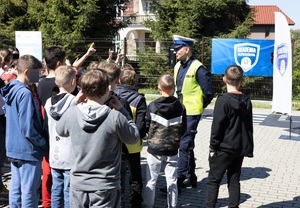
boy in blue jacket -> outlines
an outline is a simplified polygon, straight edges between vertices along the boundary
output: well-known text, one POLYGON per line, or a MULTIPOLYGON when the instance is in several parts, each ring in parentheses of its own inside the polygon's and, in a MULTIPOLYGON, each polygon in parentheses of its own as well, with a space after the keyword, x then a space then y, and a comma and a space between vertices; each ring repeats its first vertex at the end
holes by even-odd
POLYGON ((23 55, 19 60, 17 65, 18 77, 0 90, 5 100, 5 108, 7 125, 6 128, 6 146, 7 156, 11 162, 11 181, 9 195, 9 207, 38 207, 39 198, 39 194, 38 190, 40 186, 42 169, 41 164, 42 158, 47 150, 47 144, 46 140, 42 135, 42 123, 40 114, 28 85, 32 84, 30 79, 33 74, 38 73, 42 66, 41 62, 33 56, 29 55, 23 55))
MULTIPOLYGON (((136 86, 137 82, 137 77, 136 73, 133 68, 132 69, 126 69, 121 72, 119 81, 121 82, 114 91, 117 95, 124 99, 126 99, 130 106, 133 118, 139 130, 140 136, 140 140, 136 143, 132 145, 126 143, 126 147, 128 151, 127 158, 122 161, 122 165, 121 169, 122 173, 121 183, 122 191, 124 195, 126 174, 127 166, 130 171, 130 176, 129 180, 131 196, 131 208, 140 208, 142 205, 142 189, 143 185, 142 182, 141 159, 141 155, 140 153, 143 147, 142 139, 145 137, 146 133, 145 118, 147 106, 146 101, 144 95, 140 94, 136 86)), ((128 68, 131 66, 126 66, 128 68)))

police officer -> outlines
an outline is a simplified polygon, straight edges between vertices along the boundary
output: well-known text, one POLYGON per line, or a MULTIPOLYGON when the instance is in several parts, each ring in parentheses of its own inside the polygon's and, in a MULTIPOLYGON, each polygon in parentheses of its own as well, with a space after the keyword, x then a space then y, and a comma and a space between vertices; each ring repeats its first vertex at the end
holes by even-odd
POLYGON ((187 116, 187 130, 181 139, 180 143, 178 165, 178 180, 177 182, 179 187, 197 187, 197 177, 195 174, 195 159, 193 150, 195 145, 194 142, 195 136, 197 132, 197 127, 204 109, 211 101, 213 99, 214 93, 213 87, 210 78, 210 72, 204 67, 202 63, 193 56, 193 51, 192 51, 195 41, 194 39, 176 35, 173 36, 174 41, 173 48, 178 61, 174 68, 174 75, 176 87, 175 95, 177 95, 178 99, 183 103, 186 108, 187 116))

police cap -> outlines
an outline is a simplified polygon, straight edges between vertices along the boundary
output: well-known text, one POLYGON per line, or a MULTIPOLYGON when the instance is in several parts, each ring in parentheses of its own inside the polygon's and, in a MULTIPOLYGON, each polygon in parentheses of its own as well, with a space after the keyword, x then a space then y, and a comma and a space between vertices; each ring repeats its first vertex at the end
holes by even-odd
POLYGON ((197 41, 194 39, 181 36, 177 35, 173 35, 173 39, 174 41, 172 47, 174 49, 179 48, 183 46, 186 46, 193 47, 195 42, 197 41))

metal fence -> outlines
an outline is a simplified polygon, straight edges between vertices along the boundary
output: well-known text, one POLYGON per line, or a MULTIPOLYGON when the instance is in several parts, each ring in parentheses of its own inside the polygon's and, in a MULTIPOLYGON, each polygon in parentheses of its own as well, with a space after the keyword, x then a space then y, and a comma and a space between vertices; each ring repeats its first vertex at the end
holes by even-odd
MULTIPOLYGON (((265 100, 270 101, 272 100, 273 86, 273 81, 272 77, 259 77, 259 79, 245 85, 245 84, 241 87, 241 91, 251 97, 251 99, 260 100, 265 100)), ((226 87, 224 83, 223 84, 222 76, 213 74, 211 76, 211 80, 214 87, 215 92, 215 96, 220 93, 226 92, 226 87)), ((139 80, 139 88, 142 89, 147 88, 156 89, 157 86, 152 83, 156 81, 157 81, 159 76, 152 76, 144 77, 142 76, 139 80), (155 80, 153 81, 150 80, 155 80)))
MULTIPOLYGON (((273 88, 273 77, 245 77, 244 83, 241 89, 243 92, 251 97, 251 99, 260 100, 265 100, 269 101, 272 100, 273 88)), ((155 74, 147 73, 151 75, 144 76, 140 76, 139 83, 139 88, 156 89, 156 83, 160 74, 155 74)), ((94 40, 85 40, 88 42, 95 42, 97 47, 98 54, 97 59, 105 60, 109 54, 105 51, 108 50, 107 45, 112 45, 114 49, 114 41, 107 43, 106 41, 93 39, 94 40), (105 48, 103 47, 105 44, 105 48)), ((226 91, 225 85, 222 80, 222 75, 211 74, 211 78, 215 91, 215 95, 226 91)), ((132 65, 139 74, 142 74, 139 65, 139 59, 138 57, 142 50, 139 50, 136 55, 126 54, 125 50, 125 55, 127 58, 126 63, 132 64, 132 65)), ((210 47, 208 43, 206 47, 199 47, 196 56, 207 68, 210 72, 210 67, 211 65, 209 57, 203 57, 203 53, 201 53, 201 50, 206 50, 210 47)), ((155 41, 148 39, 142 40, 134 40, 138 43, 135 45, 144 45, 153 46, 155 45, 155 41)), ((167 44, 161 43, 161 55, 168 57, 168 45, 172 44, 172 41, 168 41, 167 44)), ((95 61, 95 57, 90 57, 86 62, 84 66, 86 67, 90 61, 95 61)), ((296 80, 297 83, 293 83, 293 86, 300 86, 300 80, 296 80)), ((114 52, 114 59, 118 53, 114 52)), ((121 44, 126 45, 126 42, 124 42, 121 44)), ((146 70, 154 70, 150 68, 146 70)), ((116 51, 119 49, 115 47, 116 51)), ((126 40, 121 41, 126 41, 126 40)))

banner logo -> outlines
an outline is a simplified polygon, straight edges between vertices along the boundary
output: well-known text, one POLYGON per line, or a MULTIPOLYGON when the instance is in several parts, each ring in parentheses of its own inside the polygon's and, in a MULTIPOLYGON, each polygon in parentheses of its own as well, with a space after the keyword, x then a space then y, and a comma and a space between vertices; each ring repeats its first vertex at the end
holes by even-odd
POLYGON ((276 56, 277 58, 276 67, 281 75, 282 76, 284 75, 287 69, 288 61, 288 47, 286 43, 284 43, 277 46, 277 52, 276 56))
POLYGON ((242 43, 238 44, 235 44, 234 47, 234 53, 235 63, 243 68, 243 71, 246 72, 253 68, 257 63, 259 58, 260 46, 261 45, 250 43, 242 43))

